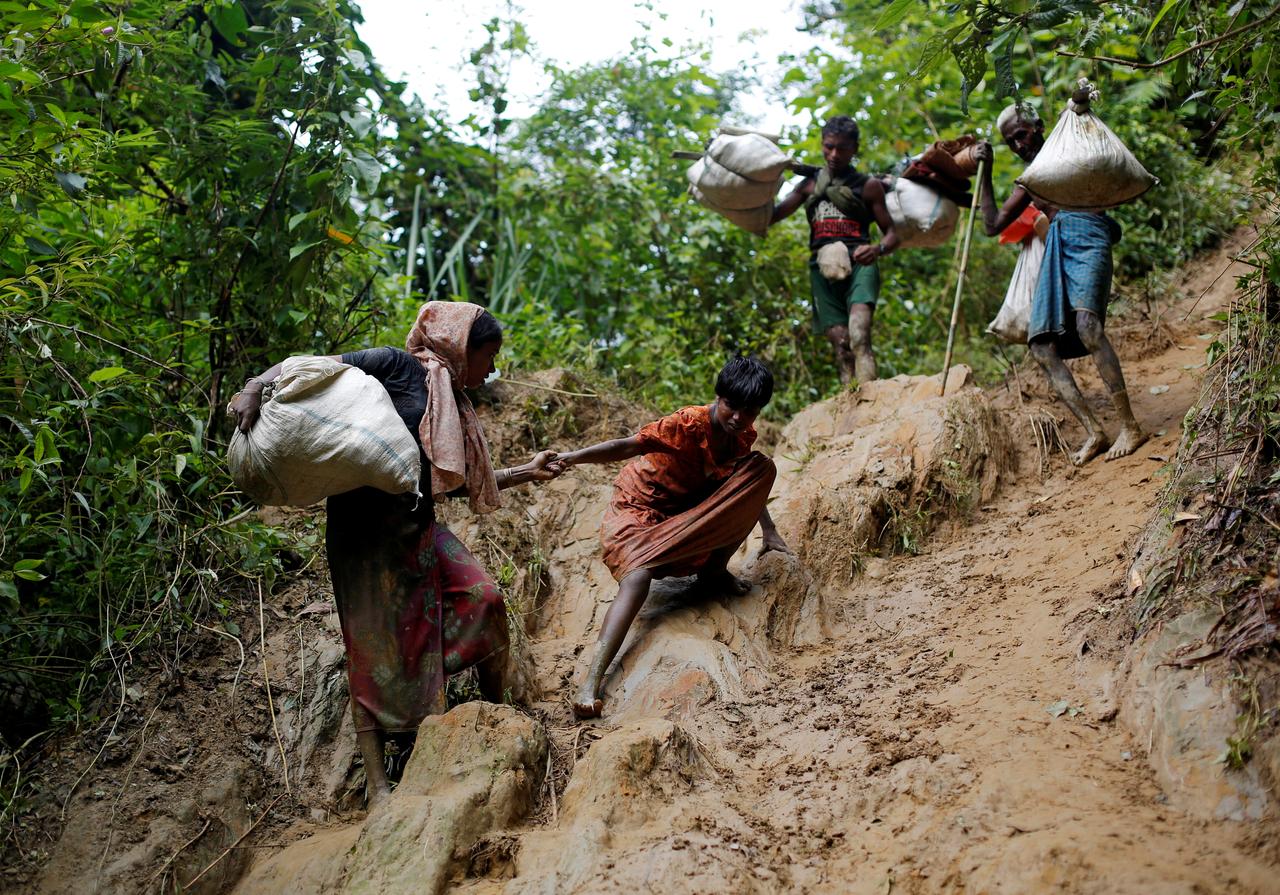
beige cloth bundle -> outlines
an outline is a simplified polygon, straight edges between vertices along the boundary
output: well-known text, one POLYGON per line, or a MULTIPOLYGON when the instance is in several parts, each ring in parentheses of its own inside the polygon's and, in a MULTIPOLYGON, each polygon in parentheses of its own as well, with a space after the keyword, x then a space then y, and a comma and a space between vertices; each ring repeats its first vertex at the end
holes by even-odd
POLYGON ((769 139, 757 133, 735 135, 722 133, 713 140, 703 157, 694 163, 687 171, 690 193, 699 203, 721 215, 736 225, 758 236, 764 236, 772 218, 773 202, 791 159, 769 139))
POLYGON ((1064 210, 1085 211, 1100 211, 1135 200, 1158 182, 1141 164, 1119 138, 1091 110, 1091 103, 1099 96, 1086 79, 1081 79, 1077 90, 1035 159, 1017 181, 1036 198, 1064 210))
POLYGON ((331 496, 367 486, 393 494, 417 492, 421 468, 419 447, 380 382, 357 368, 324 357, 298 356, 284 360, 281 375, 262 404, 258 420, 248 433, 234 431, 228 450, 229 467, 235 484, 258 504, 272 506, 306 506, 331 496))

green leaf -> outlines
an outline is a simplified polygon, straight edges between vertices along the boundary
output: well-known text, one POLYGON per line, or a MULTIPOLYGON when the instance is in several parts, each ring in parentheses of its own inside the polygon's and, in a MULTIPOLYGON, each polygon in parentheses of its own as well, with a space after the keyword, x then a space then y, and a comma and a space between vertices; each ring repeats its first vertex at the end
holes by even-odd
POLYGON ((100 383, 112 380, 128 372, 126 368, 115 366, 98 369, 88 376, 88 380, 92 383, 100 383))
POLYGON ((872 29, 878 31, 893 27, 904 20, 914 0, 894 0, 881 12, 872 29))
POLYGON ((44 241, 37 237, 29 236, 24 236, 24 243, 30 251, 37 255, 56 255, 58 251, 44 241))
POLYGON ((340 117, 348 126, 357 139, 362 139, 368 134, 374 124, 374 118, 363 110, 358 110, 354 113, 344 111, 340 113, 340 117))
POLYGON ((309 218, 312 213, 311 211, 307 211, 294 214, 288 219, 287 228, 290 231, 294 230, 300 224, 309 218))
POLYGON ((1162 20, 1173 7, 1178 5, 1185 0, 1166 0, 1163 6, 1153 20, 1143 39, 1145 42, 1149 41, 1154 31, 1162 20))
POLYGON ((79 197, 84 191, 87 183, 87 179, 83 175, 69 172, 55 172, 55 178, 67 195, 73 198, 79 197))
POLYGON ((217 31, 232 44, 239 46, 241 42, 240 38, 248 29, 248 22, 245 14, 238 2, 233 2, 214 5, 206 10, 210 20, 217 31))
POLYGON ((28 559, 26 560, 21 560, 14 564, 12 571, 15 576, 25 580, 34 581, 44 580, 46 576, 38 571, 38 567, 43 563, 43 559, 28 559))
MULTIPOLYGON (((993 45, 994 56, 993 60, 995 75, 994 93, 997 99, 1017 96, 1018 87, 1013 68, 1013 55, 1017 40, 1009 39, 998 50, 994 48, 1002 42, 998 39, 993 45)), ((1012 33, 1013 29, 1005 34, 1012 33)))
POLYGON ((382 173, 382 167, 376 158, 362 152, 352 152, 349 160, 354 169, 353 173, 359 178, 366 192, 371 193, 376 192, 382 173))
POLYGON ((290 249, 289 260, 293 261, 299 256, 323 242, 325 240, 310 240, 295 245, 290 249))
MULTIPOLYGON (((43 456, 49 458, 50 461, 56 461, 61 458, 57 450, 55 437, 50 429, 46 427, 42 427, 37 431, 36 440, 36 444, 43 456)), ((39 462, 39 456, 35 459, 39 462)))
POLYGON ((6 78, 30 85, 41 84, 43 79, 36 73, 15 62, 0 62, 0 78, 6 78))
POLYGON ((184 454, 178 454, 175 458, 175 475, 180 478, 188 463, 188 455, 184 454))

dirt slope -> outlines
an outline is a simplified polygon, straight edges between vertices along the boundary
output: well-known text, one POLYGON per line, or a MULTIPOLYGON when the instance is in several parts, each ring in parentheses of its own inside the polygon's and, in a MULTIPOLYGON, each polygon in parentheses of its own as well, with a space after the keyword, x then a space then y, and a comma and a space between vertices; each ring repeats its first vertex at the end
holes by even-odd
MULTIPOLYGON (((606 716, 586 725, 571 723, 567 700, 614 587, 599 561, 596 534, 612 471, 582 469, 479 524, 460 516, 456 530, 508 579, 527 637, 517 638, 527 710, 463 706, 428 724, 392 810, 368 819, 351 805, 353 759, 332 617, 311 612, 326 596, 313 588, 284 596, 280 639, 266 639, 272 681, 299 701, 279 719, 296 789, 234 854, 239 893, 454 891, 475 893, 658 892, 1268 892, 1280 867, 1274 809, 1256 821, 1207 822, 1176 808, 1146 761, 1148 748, 1117 720, 1127 630, 1121 621, 1132 541, 1150 517, 1196 388, 1211 320, 1230 294, 1231 276, 1219 277, 1239 239, 1194 265, 1179 287, 1189 298, 1159 324, 1135 318, 1115 328, 1137 415, 1154 437, 1131 458, 1072 470, 1058 454, 1043 479, 1026 414, 1056 409, 1036 371, 1022 368, 1019 390, 985 394, 956 380, 946 400, 933 397, 937 380, 900 378, 825 402, 791 423, 779 440, 774 516, 804 562, 747 551, 740 561, 761 586, 730 601, 697 599, 679 581, 656 588, 608 681, 606 716), (919 554, 888 554, 890 542, 915 546, 919 554)), ((179 874, 162 867, 216 810, 195 811, 186 829, 158 804, 134 824, 173 825, 173 839, 108 885, 87 884, 84 855, 103 853, 92 837, 94 801, 83 795, 82 841, 55 853, 39 891, 141 891, 188 877, 247 829, 247 820, 225 819, 226 835, 179 874)), ((256 818, 274 794, 273 740, 259 732, 255 747, 264 771, 245 785, 237 815, 256 818)), ((533 444, 507 438, 501 454, 585 436, 548 403, 533 444)), ((1115 424, 1090 363, 1075 364, 1082 385, 1114 432, 1115 424)), ((623 407, 590 423, 601 438, 635 425, 623 407)), ((230 756, 245 753, 230 735, 221 747, 230 756)), ((140 748, 130 767, 151 764, 140 748)))
MULTIPOLYGON (((776 656, 769 685, 738 701, 714 700, 680 722, 700 745, 709 768, 684 772, 692 782, 654 814, 664 823, 617 823, 594 845, 607 849, 600 861, 584 854, 548 873, 549 856, 576 845, 572 836, 558 836, 518 858, 511 883, 477 883, 475 888, 511 891, 605 891, 647 883, 654 891, 799 891, 1150 892, 1275 891, 1274 816, 1260 823, 1207 824, 1170 809, 1145 760, 1145 748, 1116 722, 1116 673, 1122 646, 1094 622, 1120 610, 1131 542, 1152 512, 1164 464, 1177 447, 1182 417, 1196 396, 1206 334, 1233 283, 1223 276, 1184 322, 1171 313, 1173 347, 1152 353, 1145 325, 1134 325, 1124 340, 1127 373, 1140 421, 1156 436, 1133 457, 1074 470, 1059 462, 1045 482, 1030 473, 979 509, 972 523, 936 533, 922 554, 870 560, 852 584, 825 588, 831 640, 776 656)), ((1204 263, 1183 286, 1194 299, 1222 268, 1233 245, 1204 263)), ((1081 384, 1101 397, 1097 378, 1081 363, 1081 384)), ((1098 408, 1114 429, 1108 406, 1098 408)))

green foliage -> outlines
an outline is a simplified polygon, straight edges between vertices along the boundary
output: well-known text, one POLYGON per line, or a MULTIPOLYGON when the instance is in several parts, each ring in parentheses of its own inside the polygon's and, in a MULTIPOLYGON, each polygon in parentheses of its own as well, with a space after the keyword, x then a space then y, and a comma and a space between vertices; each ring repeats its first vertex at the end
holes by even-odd
POLYGON ((352 30, 353 7, 326 2, 176 4, 145 0, 126 6, 38 1, 0 6, 0 115, 6 122, 0 153, 0 422, 2 552, 0 634, 7 646, 0 686, 9 713, 4 735, 28 721, 94 711, 93 675, 111 666, 121 674, 134 652, 159 637, 176 648, 194 618, 226 608, 235 576, 272 574, 275 534, 246 518, 221 465, 225 385, 281 350, 327 350, 385 315, 363 288, 376 261, 384 225, 350 200, 375 190, 382 167, 366 94, 376 83, 368 52, 352 30))
MULTIPOLYGON (((692 202, 672 150, 701 148, 722 122, 744 124, 736 101, 750 76, 713 72, 702 49, 655 47, 644 33, 619 57, 573 70, 554 69, 536 112, 521 121, 509 114, 510 63, 533 52, 519 22, 494 19, 465 63, 479 112, 458 123, 384 78, 352 27, 360 15, 348 0, 136 2, 126 6, 35 0, 0 5, 0 335, 0 446, 6 473, 0 480, 0 635, 8 648, 0 679, 9 706, 70 717, 93 711, 94 683, 147 644, 183 638, 194 620, 227 610, 237 578, 273 575, 279 535, 246 516, 221 464, 229 384, 288 355, 398 342, 423 298, 465 297, 491 306, 508 325, 503 367, 572 366, 665 410, 708 398, 718 367, 735 351, 756 352, 774 365, 779 387, 768 415, 779 420, 838 388, 829 346, 811 330, 805 222, 796 215, 759 241, 692 202), (416 235, 411 278, 400 276, 416 235), (409 234, 417 194, 420 232, 409 234)), ((935 140, 973 131, 983 136, 1010 98, 1030 98, 1051 121, 1079 74, 1091 74, 1104 91, 1100 112, 1163 183, 1149 197, 1116 213, 1128 231, 1116 258, 1125 277, 1176 263, 1233 224, 1245 201, 1227 173, 1235 151, 1271 147, 1276 100, 1271 53, 1245 35, 1178 59, 1155 76, 1058 55, 1060 49, 1155 60, 1260 16, 1261 6, 1018 2, 870 3, 813 4, 805 18, 837 47, 797 56, 779 87, 793 111, 809 119, 784 139, 800 158, 818 159, 818 125, 831 114, 852 113, 864 128, 862 168, 881 172, 935 140), (1227 136, 1234 142, 1205 168, 1197 156, 1227 136), (1191 145, 1188 124, 1207 138, 1191 145)), ((882 374, 934 372, 940 365, 950 303, 953 247, 901 252, 886 260, 875 333, 882 374)), ((1002 361, 981 329, 1000 306, 1015 252, 979 237, 972 255, 957 358, 995 376, 1002 361)), ((995 183, 1003 196, 1022 167, 1000 152, 995 183)), ((1270 154, 1261 173, 1275 183, 1270 154)))

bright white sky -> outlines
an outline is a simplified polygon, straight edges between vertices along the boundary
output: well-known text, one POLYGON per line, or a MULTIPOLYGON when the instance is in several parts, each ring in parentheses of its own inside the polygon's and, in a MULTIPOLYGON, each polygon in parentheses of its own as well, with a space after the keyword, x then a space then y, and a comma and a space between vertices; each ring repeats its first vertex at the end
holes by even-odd
MULTIPOLYGON (((742 102, 754 125, 768 131, 797 122, 774 91, 784 67, 776 61, 781 54, 803 55, 816 41, 812 35, 795 30, 802 20, 798 0, 652 0, 640 4, 631 0, 525 0, 524 5, 510 5, 500 0, 357 0, 367 22, 358 29, 381 66, 390 76, 406 78, 410 89, 432 106, 447 109, 454 122, 462 119, 473 109, 466 93, 474 84, 466 63, 470 52, 484 43, 483 23, 495 16, 512 16, 526 26, 536 55, 568 69, 625 53, 646 22, 651 28, 650 44, 658 48, 665 37, 678 46, 696 41, 710 46, 712 71, 747 70, 759 76, 763 86, 742 102)), ((527 116, 545 83, 539 67, 529 62, 513 70, 510 114, 515 117, 527 116)))

